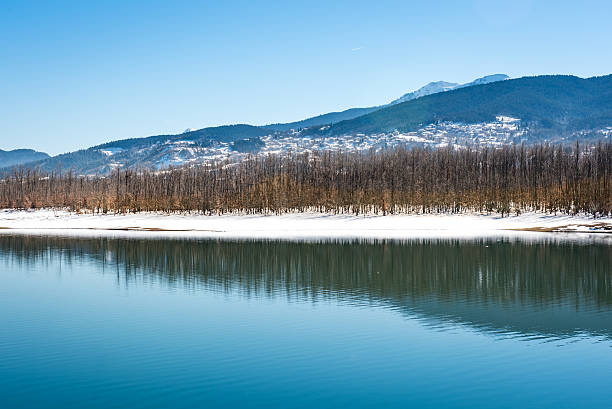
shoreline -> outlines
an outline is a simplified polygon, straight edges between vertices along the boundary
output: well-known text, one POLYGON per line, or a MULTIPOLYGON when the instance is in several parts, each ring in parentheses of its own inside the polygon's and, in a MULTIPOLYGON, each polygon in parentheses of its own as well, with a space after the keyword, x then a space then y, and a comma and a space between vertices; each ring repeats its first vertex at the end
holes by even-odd
POLYGON ((612 218, 594 218, 586 215, 570 216, 530 212, 516 216, 502 216, 472 213, 460 214, 433 214, 369 215, 338 215, 312 212, 275 215, 252 215, 240 214, 208 215, 181 213, 172 214, 152 213, 91 215, 79 214, 65 210, 42 209, 38 210, 0 210, 0 234, 23 234, 58 235, 144 237, 181 237, 223 239, 279 239, 283 240, 336 239, 403 239, 426 238, 474 238, 498 236, 518 237, 559 235, 588 236, 594 235, 612 240, 612 218))

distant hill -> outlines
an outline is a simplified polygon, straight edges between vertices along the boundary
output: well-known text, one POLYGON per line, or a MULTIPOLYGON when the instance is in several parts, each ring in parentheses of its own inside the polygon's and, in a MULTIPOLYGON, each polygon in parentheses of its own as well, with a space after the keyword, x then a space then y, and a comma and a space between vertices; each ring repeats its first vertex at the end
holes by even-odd
POLYGON ((5 151, 0 149, 0 168, 7 167, 24 164, 31 162, 42 160, 50 157, 49 155, 43 152, 39 152, 31 149, 18 149, 9 151, 5 151))
POLYGON ((530 127, 531 131, 536 134, 563 134, 579 130, 612 125, 612 75, 584 79, 572 76, 559 76, 546 76, 528 77, 460 88, 445 92, 430 95, 384 108, 356 118, 331 125, 325 132, 330 135, 363 133, 367 134, 397 131, 404 132, 412 131, 428 124, 446 121, 465 123, 492 122, 500 115, 519 119, 530 127))

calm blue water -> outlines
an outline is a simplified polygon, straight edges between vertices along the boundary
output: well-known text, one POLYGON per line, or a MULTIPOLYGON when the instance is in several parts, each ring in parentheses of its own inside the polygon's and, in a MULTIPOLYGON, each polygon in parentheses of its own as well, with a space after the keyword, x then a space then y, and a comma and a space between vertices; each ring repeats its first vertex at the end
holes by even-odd
POLYGON ((416 240, 404 242, 337 243, 229 242, 186 240, 84 239, 1 235, 0 240, 0 404, 1 408, 193 408, 197 407, 368 408, 554 408, 611 407, 612 391, 612 248, 606 239, 591 242, 491 240, 416 240))

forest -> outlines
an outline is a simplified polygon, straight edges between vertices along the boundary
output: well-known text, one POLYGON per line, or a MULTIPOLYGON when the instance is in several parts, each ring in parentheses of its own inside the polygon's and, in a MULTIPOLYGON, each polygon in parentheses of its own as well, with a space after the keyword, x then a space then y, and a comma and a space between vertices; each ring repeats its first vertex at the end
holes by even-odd
POLYGON ((217 214, 237 212, 249 214, 299 212, 309 211, 350 214, 447 213, 480 212, 497 213, 503 216, 530 211, 571 214, 585 213, 597 216, 612 215, 612 142, 601 142, 593 145, 555 145, 545 144, 476 148, 411 148, 397 147, 379 151, 355 152, 322 152, 258 156, 254 155, 242 161, 221 161, 207 165, 187 166, 159 171, 136 169, 117 169, 109 176, 79 176, 70 171, 45 172, 22 168, 15 168, 0 179, 0 208, 32 209, 47 207, 68 208, 78 212, 111 213, 131 213, 147 211, 217 214))

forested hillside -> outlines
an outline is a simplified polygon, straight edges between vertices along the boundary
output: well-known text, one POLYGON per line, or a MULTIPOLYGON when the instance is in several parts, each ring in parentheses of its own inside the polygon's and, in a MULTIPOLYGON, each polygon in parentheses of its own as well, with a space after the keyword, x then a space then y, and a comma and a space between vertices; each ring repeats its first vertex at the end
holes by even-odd
POLYGON ((499 115, 517 118, 529 125, 535 134, 544 134, 563 133, 585 129, 612 125, 612 75, 583 79, 572 76, 549 76, 527 77, 474 86, 431 95, 385 108, 363 116, 331 125, 326 134, 382 133, 397 130, 401 132, 411 131, 430 123, 445 121, 468 123, 491 122, 499 115))

